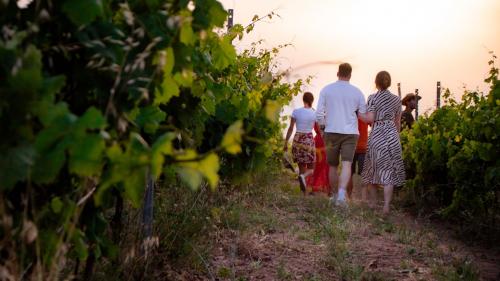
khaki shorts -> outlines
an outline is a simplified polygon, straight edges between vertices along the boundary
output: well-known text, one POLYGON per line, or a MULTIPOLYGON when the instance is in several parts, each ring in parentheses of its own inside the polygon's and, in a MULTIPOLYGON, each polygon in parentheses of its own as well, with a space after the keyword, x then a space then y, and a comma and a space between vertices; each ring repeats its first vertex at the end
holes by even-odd
POLYGON ((339 166, 339 157, 340 155, 343 161, 348 161, 352 163, 359 135, 355 134, 347 134, 329 133, 325 133, 325 140, 327 161, 330 166, 339 166))

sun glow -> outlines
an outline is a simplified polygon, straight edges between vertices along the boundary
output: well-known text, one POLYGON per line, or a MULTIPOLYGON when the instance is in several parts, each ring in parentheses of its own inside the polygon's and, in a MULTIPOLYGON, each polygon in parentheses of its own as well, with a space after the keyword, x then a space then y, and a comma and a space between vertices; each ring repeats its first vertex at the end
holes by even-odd
MULTIPOLYGON (((239 50, 260 39, 265 39, 267 48, 291 42, 294 46, 285 50, 281 53, 280 61, 285 69, 289 67, 296 70, 293 77, 305 77, 312 74, 315 78, 307 89, 317 96, 322 87, 335 79, 336 65, 319 63, 326 61, 349 61, 353 66, 353 81, 367 96, 374 91, 374 76, 380 70, 389 70, 393 79, 392 91, 396 93, 395 84, 401 81, 403 94, 418 89, 423 98, 421 102, 422 112, 434 109, 436 82, 440 81, 444 88, 450 88, 452 92, 460 94, 464 85, 471 89, 486 89, 483 81, 488 71, 487 61, 491 59, 490 50, 500 55, 500 16, 500 0, 422 0, 418 1, 402 0, 318 0, 314 1, 298 0, 224 0, 225 7, 235 9, 235 23, 247 24, 254 14, 263 15, 274 10, 280 17, 257 24, 253 32, 242 42, 235 42, 239 50)), ((292 107, 300 106, 302 102, 298 99, 292 107)))

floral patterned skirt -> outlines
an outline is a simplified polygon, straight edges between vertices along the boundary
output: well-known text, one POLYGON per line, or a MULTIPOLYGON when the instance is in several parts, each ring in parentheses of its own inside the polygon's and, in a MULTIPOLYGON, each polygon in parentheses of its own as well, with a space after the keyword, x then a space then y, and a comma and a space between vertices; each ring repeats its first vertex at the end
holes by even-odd
POLYGON ((315 161, 315 145, 313 135, 312 133, 296 133, 293 140, 292 149, 292 153, 294 162, 301 164, 313 164, 315 161))

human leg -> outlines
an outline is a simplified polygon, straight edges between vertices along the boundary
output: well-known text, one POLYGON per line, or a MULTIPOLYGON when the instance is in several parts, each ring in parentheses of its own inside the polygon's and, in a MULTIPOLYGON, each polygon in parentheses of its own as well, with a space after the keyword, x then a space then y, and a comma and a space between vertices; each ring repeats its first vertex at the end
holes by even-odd
POLYGON ((372 184, 368 184, 366 185, 368 198, 368 203, 371 208, 374 208, 376 203, 376 186, 372 184))
POLYGON ((331 196, 335 198, 333 199, 336 200, 338 191, 338 184, 339 180, 338 171, 338 166, 329 166, 329 181, 332 193, 331 196))
POLYGON ((351 176, 348 182, 347 187, 347 196, 349 200, 352 200, 353 181, 352 177, 355 172, 356 169, 355 168, 357 160, 357 154, 355 154, 353 160, 351 167, 351 176))
POLYGON ((298 163, 299 169, 298 181, 299 181, 300 189, 304 194, 306 190, 306 183, 304 174, 307 172, 307 164, 303 163, 298 163))
POLYGON ((340 146, 337 142, 335 137, 339 134, 325 133, 325 144, 326 144, 325 148, 327 161, 329 168, 328 173, 329 181, 331 189, 331 196, 335 202, 338 191, 338 181, 339 183, 338 171, 340 152, 340 146))
POLYGON ((308 163, 310 164, 305 164, 304 170, 305 171, 300 174, 303 174, 305 178, 306 177, 311 176, 309 175, 313 174, 314 170, 314 164, 312 163, 308 163))
POLYGON ((300 185, 301 191, 305 194, 307 186, 307 183, 306 178, 314 173, 314 164, 312 163, 307 163, 305 164, 299 165, 299 174, 298 178, 300 185))
MULTIPOLYGON (((365 157, 366 155, 366 153, 356 153, 355 156, 356 161, 357 159, 358 170, 358 174, 361 175, 363 171, 365 157)), ((368 201, 367 200, 367 186, 361 180, 361 200, 364 202, 368 201)))
POLYGON ((384 214, 388 214, 390 210, 390 204, 392 199, 393 191, 393 185, 384 185, 384 203, 383 212, 384 214))
POLYGON ((358 135, 342 135, 339 142, 340 144, 340 151, 342 162, 342 168, 340 173, 338 199, 340 201, 345 202, 345 197, 347 185, 352 178, 352 172, 351 174, 352 164, 353 160, 358 137, 358 135))

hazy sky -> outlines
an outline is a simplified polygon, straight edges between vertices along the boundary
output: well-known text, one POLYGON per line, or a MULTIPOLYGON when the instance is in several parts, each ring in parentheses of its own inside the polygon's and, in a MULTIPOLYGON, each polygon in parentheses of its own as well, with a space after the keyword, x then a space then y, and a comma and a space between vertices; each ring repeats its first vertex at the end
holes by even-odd
MULTIPOLYGON (((464 85, 469 89, 487 90, 483 81, 489 70, 487 63, 491 57, 487 51, 493 51, 500 57, 500 0, 342 0, 222 0, 224 7, 235 9, 234 22, 247 25, 255 14, 262 16, 272 11, 280 16, 258 23, 253 32, 241 42, 234 42, 238 49, 244 49, 253 41, 264 39, 266 48, 288 43, 294 44, 280 53, 279 61, 283 69, 294 68, 311 63, 323 61, 345 61, 351 63, 353 70, 351 82, 360 88, 366 97, 375 91, 374 80, 376 73, 381 70, 388 70, 394 82, 390 90, 397 95, 396 83, 401 82, 403 95, 418 88, 423 98, 420 102, 422 112, 435 108, 436 82, 441 81, 443 87, 447 87, 457 95, 462 94, 464 85)), ((327 84, 336 80, 337 64, 316 64, 309 67, 301 68, 294 72, 295 78, 310 75, 315 77, 311 85, 305 88, 315 94, 315 105, 321 88, 327 84)), ((301 95, 290 106, 286 111, 302 106, 301 95)))

